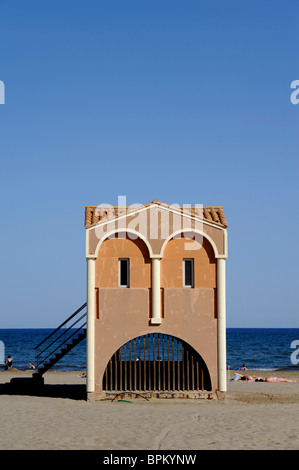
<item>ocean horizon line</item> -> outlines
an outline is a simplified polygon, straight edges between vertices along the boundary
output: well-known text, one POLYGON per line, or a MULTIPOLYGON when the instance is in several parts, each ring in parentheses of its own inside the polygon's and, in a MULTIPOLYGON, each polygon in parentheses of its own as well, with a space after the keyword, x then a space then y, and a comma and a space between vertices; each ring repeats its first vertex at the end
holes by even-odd
MULTIPOLYGON (((252 327, 248 326, 240 327, 235 327, 227 326, 226 329, 236 329, 240 330, 245 329, 251 329, 249 330, 256 329, 275 329, 277 330, 282 329, 280 330, 287 329, 298 329, 299 331, 299 326, 288 326, 280 327, 274 326, 260 327, 252 327)), ((54 327, 2 327, 1 326, 0 331, 5 330, 54 330, 58 327, 56 326, 54 327)))

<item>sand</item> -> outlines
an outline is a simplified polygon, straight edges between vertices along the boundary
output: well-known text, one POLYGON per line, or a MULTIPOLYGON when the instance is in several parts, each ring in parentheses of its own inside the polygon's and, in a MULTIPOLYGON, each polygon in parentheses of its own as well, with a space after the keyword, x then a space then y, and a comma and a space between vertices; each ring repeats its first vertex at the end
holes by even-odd
MULTIPOLYGON (((13 377, 21 377, 32 376, 30 371, 0 371, 0 390, 1 428, 0 441, 1 449, 64 450, 145 450, 151 451, 180 450, 239 450, 299 450, 299 383, 264 383, 230 382, 225 400, 151 399, 147 401, 143 398, 133 398, 130 402, 111 400, 91 402, 85 400, 85 379, 78 377, 79 372, 47 372, 44 377, 45 381, 43 396, 35 396, 28 394, 10 394, 4 385, 13 377)), ((275 375, 299 380, 299 372, 276 372, 275 375)), ((254 375, 261 375, 260 372, 249 371, 254 375)))

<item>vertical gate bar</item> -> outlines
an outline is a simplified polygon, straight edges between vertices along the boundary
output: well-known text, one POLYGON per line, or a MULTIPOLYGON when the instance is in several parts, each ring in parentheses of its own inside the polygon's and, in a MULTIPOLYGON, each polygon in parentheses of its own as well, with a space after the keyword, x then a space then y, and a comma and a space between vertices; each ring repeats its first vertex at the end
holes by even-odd
POLYGON ((126 349, 126 343, 124 346, 124 390, 127 390, 127 367, 126 352, 127 352, 126 349))
POLYGON ((187 345, 186 350, 186 363, 187 381, 186 379, 187 385, 187 390, 190 390, 190 379, 189 362, 189 349, 187 345))
POLYGON ((122 390, 122 356, 121 358, 122 354, 122 346, 119 350, 119 364, 120 370, 119 387, 120 387, 119 390, 122 390))
POLYGON ((185 361, 184 346, 182 342, 182 344, 182 390, 185 390, 185 361))
POLYGON ((155 348, 155 334, 153 334, 153 389, 156 390, 156 368, 155 363, 156 365, 155 348))
POLYGON ((109 369, 109 386, 108 390, 112 390, 112 363, 111 359, 110 359, 107 369, 109 369))
POLYGON ((149 357, 148 365, 149 383, 149 390, 151 390, 151 376, 152 372, 151 359, 151 350, 150 346, 151 334, 149 334, 147 335, 148 341, 148 359, 149 357))
POLYGON ((158 332, 158 391, 162 390, 161 389, 160 370, 161 368, 160 348, 160 335, 158 332))
POLYGON ((102 382, 103 388, 103 390, 107 391, 108 389, 109 383, 107 386, 108 380, 108 375, 109 363, 108 361, 107 366, 104 373, 103 380, 103 384, 102 382))
POLYGON ((129 375, 128 372, 128 367, 129 365, 127 359, 127 349, 128 343, 126 343, 125 346, 125 386, 126 388, 124 389, 128 390, 129 389, 128 384, 129 375))
POLYGON ((177 349, 177 382, 178 380, 177 385, 178 383, 177 388, 179 390, 181 390, 180 379, 180 343, 177 339, 176 341, 177 349))
POLYGON ((191 350, 191 385, 193 391, 194 389, 194 360, 193 353, 191 350))
POLYGON ((112 357, 109 362, 110 375, 109 379, 110 377, 110 389, 108 390, 113 390, 112 383, 113 374, 112 365, 112 357))
POLYGON ((143 336, 143 354, 144 370, 144 386, 143 390, 146 390, 146 365, 145 348, 145 336, 143 336))
POLYGON ((141 352, 140 348, 141 344, 141 339, 140 337, 138 338, 139 344, 139 350, 138 348, 139 357, 138 355, 139 360, 138 364, 139 380, 139 390, 141 390, 141 352))
POLYGON ((107 366, 108 378, 108 390, 111 390, 112 388, 112 372, 111 359, 111 357, 107 366))
POLYGON ((165 336, 166 335, 162 334, 162 355, 163 361, 162 365, 163 369, 163 382, 162 380, 163 386, 163 391, 167 390, 166 389, 165 378, 166 380, 165 373, 165 336))
POLYGON ((172 387, 174 391, 175 389, 175 370, 174 353, 174 339, 172 336, 172 387))
POLYGON ((202 390, 205 390, 204 383, 204 373, 203 368, 201 363, 201 371, 202 385, 202 390))
POLYGON ((169 346, 169 337, 167 334, 167 371, 168 375, 167 379, 168 383, 168 391, 170 391, 170 363, 169 346))
POLYGON ((113 390, 117 390, 117 352, 115 352, 114 357, 114 385, 113 390))
POLYGON ((136 369, 136 338, 134 338, 134 355, 133 359, 134 363, 134 390, 138 389, 137 388, 137 384, 136 369))
POLYGON ((130 339, 129 346, 129 389, 131 392, 132 388, 132 359, 131 354, 132 352, 131 341, 130 339))
POLYGON ((196 370, 197 386, 197 390, 200 390, 199 381, 199 364, 198 359, 197 357, 196 364, 196 370))

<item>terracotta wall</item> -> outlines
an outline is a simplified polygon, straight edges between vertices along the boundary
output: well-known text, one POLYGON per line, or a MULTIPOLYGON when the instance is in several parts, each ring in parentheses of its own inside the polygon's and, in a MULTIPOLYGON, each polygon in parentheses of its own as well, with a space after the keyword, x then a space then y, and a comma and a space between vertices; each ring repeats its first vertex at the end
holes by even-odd
POLYGON ((101 391, 103 373, 110 358, 119 347, 129 340, 141 335, 156 332, 165 333, 179 338, 187 342, 196 349, 205 361, 210 373, 213 389, 217 389, 217 322, 215 309, 216 263, 212 247, 205 239, 202 246, 196 246, 194 240, 191 250, 186 249, 186 245, 192 242, 187 239, 177 239, 169 241, 161 261, 161 282, 163 305, 163 319, 161 325, 150 325, 151 260, 146 246, 142 240, 120 239, 106 239, 100 248, 99 255, 96 261, 96 276, 95 281, 97 300, 97 306, 95 330, 95 367, 96 393, 101 391), (130 258, 130 288, 118 288, 118 258, 130 258), (194 288, 182 288, 183 258, 194 258, 194 288))
POLYGON ((186 238, 171 239, 167 244, 161 264, 161 287, 168 288, 183 288, 183 258, 194 258, 194 288, 210 288, 212 289, 216 287, 216 261, 214 257, 213 249, 208 241, 204 238, 201 244, 195 240, 186 238))
POLYGON ((99 288, 118 288, 118 262, 119 258, 130 258, 130 288, 146 288, 150 287, 151 277, 151 261, 149 257, 148 250, 144 243, 141 239, 132 240, 128 238, 113 238, 104 241, 100 249, 98 258, 96 260, 96 270, 95 285, 99 288))

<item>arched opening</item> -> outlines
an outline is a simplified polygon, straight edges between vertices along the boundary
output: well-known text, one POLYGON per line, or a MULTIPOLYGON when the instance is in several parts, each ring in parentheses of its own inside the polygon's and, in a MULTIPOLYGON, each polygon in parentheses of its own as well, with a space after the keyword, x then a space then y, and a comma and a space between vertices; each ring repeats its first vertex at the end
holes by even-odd
POLYGON ((161 392, 192 391, 211 390, 211 384, 210 375, 206 365, 201 356, 187 343, 175 337, 166 334, 156 333, 152 333, 134 338, 123 345, 115 352, 108 363, 103 376, 103 391, 152 391, 161 392))

